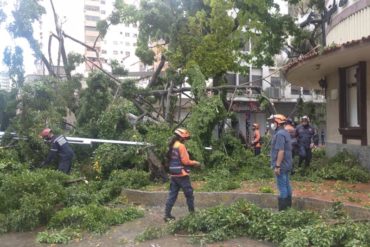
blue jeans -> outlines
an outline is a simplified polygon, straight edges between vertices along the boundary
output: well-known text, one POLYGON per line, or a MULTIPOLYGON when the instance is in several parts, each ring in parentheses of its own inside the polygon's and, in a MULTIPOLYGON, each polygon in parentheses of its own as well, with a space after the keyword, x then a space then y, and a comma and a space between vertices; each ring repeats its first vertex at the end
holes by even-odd
POLYGON ((189 176, 185 176, 183 177, 171 177, 169 195, 166 204, 165 214, 168 216, 171 214, 172 207, 173 207, 175 203, 180 189, 182 189, 186 198, 186 200, 189 212, 193 212, 194 210, 194 203, 193 188, 192 188, 189 176))
POLYGON ((280 175, 276 176, 277 185, 280 195, 279 193, 279 198, 284 198, 291 197, 292 195, 292 190, 289 179, 289 174, 284 172, 281 172, 280 175))

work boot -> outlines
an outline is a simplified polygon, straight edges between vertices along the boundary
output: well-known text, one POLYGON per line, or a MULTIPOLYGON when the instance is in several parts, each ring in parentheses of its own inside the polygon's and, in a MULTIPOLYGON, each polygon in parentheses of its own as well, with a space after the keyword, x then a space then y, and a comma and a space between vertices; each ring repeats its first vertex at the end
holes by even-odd
POLYGON ((166 222, 173 221, 171 220, 176 220, 176 218, 174 216, 170 215, 165 215, 164 220, 166 222))
POLYGON ((286 210, 288 205, 287 204, 287 198, 278 198, 278 210, 281 211, 286 210))
POLYGON ((290 208, 292 207, 292 196, 291 195, 287 197, 287 207, 290 208))

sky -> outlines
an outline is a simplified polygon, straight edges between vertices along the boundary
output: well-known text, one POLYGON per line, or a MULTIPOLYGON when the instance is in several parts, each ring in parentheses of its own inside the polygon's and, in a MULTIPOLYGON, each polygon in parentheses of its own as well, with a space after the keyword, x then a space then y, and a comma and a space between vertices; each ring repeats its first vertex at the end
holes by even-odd
MULTIPOLYGON (((6 67, 3 63, 3 53, 4 49, 8 46, 14 47, 18 44, 23 50, 24 62, 26 74, 31 74, 34 72, 35 68, 34 64, 35 60, 33 53, 28 44, 24 39, 18 39, 14 40, 9 34, 6 29, 6 24, 2 23, 0 26, 0 71, 7 71, 6 67)), ((57 10, 64 7, 67 8, 68 16, 72 16, 68 21, 67 19, 66 25, 73 24, 73 18, 79 16, 80 14, 76 12, 79 8, 72 7, 78 3, 83 4, 84 0, 56 0, 53 4, 57 5, 62 3, 61 7, 57 8, 57 10)), ((7 4, 3 9, 6 13, 8 17, 11 17, 11 9, 17 1, 15 0, 5 0, 7 4)), ((280 12, 283 14, 287 14, 287 3, 282 0, 276 0, 274 1, 280 5, 280 12)), ((66 26, 64 30, 74 30, 70 29, 66 26)), ((5 1, 4 0, 0 0, 0 3, 5 1)))

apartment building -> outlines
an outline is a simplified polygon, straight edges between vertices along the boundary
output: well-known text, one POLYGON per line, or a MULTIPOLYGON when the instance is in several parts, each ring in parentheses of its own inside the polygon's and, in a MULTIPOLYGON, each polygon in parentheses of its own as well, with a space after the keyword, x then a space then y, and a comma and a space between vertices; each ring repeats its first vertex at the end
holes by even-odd
MULTIPOLYGON (((92 70, 96 70, 96 65, 100 66, 109 71, 110 69, 110 60, 116 60, 129 71, 133 72, 142 71, 144 67, 135 54, 138 32, 138 24, 122 24, 110 27, 106 36, 103 40, 99 37, 99 33, 96 27, 98 21, 105 19, 110 15, 113 9, 114 0, 65 0, 63 1, 54 1, 54 6, 58 17, 58 21, 65 33, 77 40, 95 49, 91 49, 80 44, 68 38, 65 38, 65 47, 67 53, 71 52, 78 53, 86 57, 86 63, 78 67, 75 71, 86 76, 92 70)), ((35 30, 35 36, 39 40, 43 53, 48 55, 49 38, 50 34, 56 33, 54 18, 50 1, 46 0, 40 0, 40 3, 46 8, 46 13, 38 23, 34 26, 35 30)), ((51 45, 51 57, 54 66, 58 66, 58 44, 57 40, 53 39, 51 45)), ((37 74, 46 74, 44 66, 40 63, 37 67, 37 74)), ((139 0, 128 0, 125 2, 139 6, 139 0)))
POLYGON ((12 83, 7 73, 5 72, 0 72, 0 90, 8 91, 9 92, 12 88, 12 83))

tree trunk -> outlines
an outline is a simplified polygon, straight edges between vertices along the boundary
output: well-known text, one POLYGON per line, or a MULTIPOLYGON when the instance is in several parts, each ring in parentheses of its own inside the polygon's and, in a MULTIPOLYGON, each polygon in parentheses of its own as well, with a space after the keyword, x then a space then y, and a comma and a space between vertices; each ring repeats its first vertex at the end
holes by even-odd
POLYGON ((152 150, 148 150, 148 156, 149 168, 151 173, 151 177, 154 178, 158 178, 162 180, 162 182, 164 182, 168 181, 168 176, 164 168, 164 166, 161 162, 160 160, 152 150))

